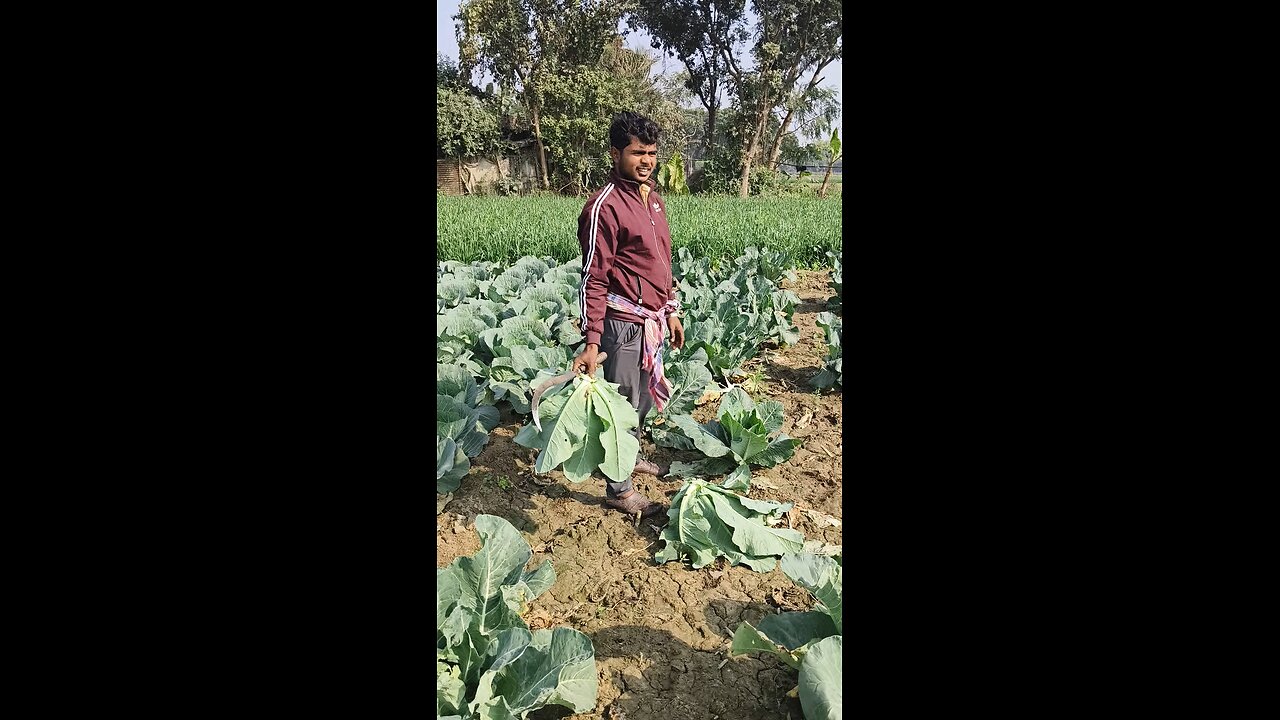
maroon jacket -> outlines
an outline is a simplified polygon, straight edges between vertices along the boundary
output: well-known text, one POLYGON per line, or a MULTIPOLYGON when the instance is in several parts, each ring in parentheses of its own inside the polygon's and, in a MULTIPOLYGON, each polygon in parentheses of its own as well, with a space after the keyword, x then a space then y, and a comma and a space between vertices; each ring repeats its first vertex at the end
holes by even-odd
POLYGON ((647 203, 643 203, 637 182, 624 179, 614 171, 605 187, 590 196, 579 217, 578 236, 583 255, 583 281, 578 294, 585 342, 599 344, 605 317, 642 324, 643 317, 606 307, 606 294, 614 293, 648 309, 656 310, 674 296, 671 266, 671 239, 666 217, 666 206, 650 179, 647 203))

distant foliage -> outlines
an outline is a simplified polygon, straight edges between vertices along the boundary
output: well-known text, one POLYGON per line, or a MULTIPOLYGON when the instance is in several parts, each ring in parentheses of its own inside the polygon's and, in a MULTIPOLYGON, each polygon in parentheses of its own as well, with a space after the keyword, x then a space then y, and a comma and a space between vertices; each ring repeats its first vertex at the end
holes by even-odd
POLYGON ((456 90, 443 87, 437 91, 437 136, 438 148, 445 156, 457 158, 483 156, 491 156, 506 147, 501 137, 498 117, 495 108, 465 90, 456 90))

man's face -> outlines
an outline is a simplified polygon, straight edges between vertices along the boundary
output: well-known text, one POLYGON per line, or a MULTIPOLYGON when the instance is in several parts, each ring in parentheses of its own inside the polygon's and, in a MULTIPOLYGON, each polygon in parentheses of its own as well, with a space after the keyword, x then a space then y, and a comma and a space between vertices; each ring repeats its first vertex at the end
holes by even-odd
POLYGON ((657 144, 644 145, 632 134, 628 146, 620 151, 616 148, 610 146, 610 153, 619 174, 628 179, 640 182, 646 182, 656 167, 657 144))

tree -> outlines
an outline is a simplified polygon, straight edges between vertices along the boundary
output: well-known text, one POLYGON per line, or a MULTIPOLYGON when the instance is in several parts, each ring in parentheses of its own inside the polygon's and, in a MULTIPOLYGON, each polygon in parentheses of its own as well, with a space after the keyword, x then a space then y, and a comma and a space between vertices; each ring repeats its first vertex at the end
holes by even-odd
POLYGON ((607 41, 613 37, 622 14, 634 4, 635 0, 463 0, 455 17, 460 53, 460 66, 466 76, 476 69, 490 72, 502 90, 515 93, 528 110, 537 149, 543 189, 550 189, 548 159, 542 124, 546 103, 545 87, 562 77, 557 73, 579 67, 596 67, 607 41))
POLYGON ((627 107, 651 119, 661 128, 668 139, 674 138, 678 141, 683 141, 683 128, 684 114, 680 106, 680 100, 689 93, 681 86, 674 86, 669 82, 657 82, 649 76, 658 58, 646 52, 640 52, 626 48, 622 44, 622 37, 615 36, 613 42, 606 46, 601 57, 601 65, 616 81, 618 93, 627 107))
POLYGON ((799 145, 795 135, 802 133, 810 137, 828 135, 839 115, 841 105, 834 89, 817 87, 812 84, 804 90, 792 94, 781 107, 785 114, 773 134, 773 140, 768 156, 768 167, 776 170, 780 162, 784 145, 789 142, 791 146, 799 145), (794 121, 794 131, 790 128, 794 121))
POLYGON ((814 73, 805 92, 811 91, 819 80, 819 73, 842 54, 842 7, 828 0, 752 0, 752 5, 760 20, 752 53, 756 66, 750 71, 744 70, 731 53, 723 53, 730 74, 736 81, 741 108, 754 121, 743 139, 740 196, 749 196, 751 168, 774 107, 791 94, 800 78, 807 72, 814 73))
POLYGON ((619 111, 627 109, 626 100, 618 93, 618 80, 602 67, 578 66, 547 75, 540 92, 546 109, 543 119, 543 127, 557 190, 572 188, 573 194, 580 194, 590 180, 592 171, 599 168, 598 158, 606 149, 610 118, 619 111))
POLYGON ((437 144, 440 154, 460 160, 464 157, 489 156, 500 152, 505 146, 501 133, 496 102, 468 84, 463 78, 457 65, 445 56, 437 54, 437 107, 436 112, 437 144))
POLYGON ((437 52, 437 76, 436 80, 438 88, 447 88, 455 90, 461 90, 470 85, 462 77, 457 63, 447 56, 437 52))
POLYGON ((631 29, 645 29, 653 39, 652 45, 681 60, 687 71, 686 86, 698 99, 706 110, 706 129, 703 135, 705 154, 711 154, 721 102, 722 91, 728 90, 729 76, 725 58, 734 54, 736 46, 750 39, 745 27, 745 0, 652 0, 640 4, 627 18, 631 29))
POLYGON ((591 173, 611 167, 607 151, 609 142, 608 130, 613 117, 622 110, 633 110, 652 119, 664 130, 663 149, 679 148, 684 139, 681 132, 684 116, 676 101, 666 96, 649 76, 657 58, 622 47, 621 38, 615 37, 603 50, 599 62, 592 66, 555 67, 556 71, 547 73, 540 90, 544 111, 542 125, 555 187, 560 190, 571 187, 573 193, 580 194, 591 184, 591 173))
POLYGON ((497 113, 494 108, 469 92, 440 87, 437 92, 437 136, 438 148, 445 156, 457 158, 492 155, 503 146, 497 113))

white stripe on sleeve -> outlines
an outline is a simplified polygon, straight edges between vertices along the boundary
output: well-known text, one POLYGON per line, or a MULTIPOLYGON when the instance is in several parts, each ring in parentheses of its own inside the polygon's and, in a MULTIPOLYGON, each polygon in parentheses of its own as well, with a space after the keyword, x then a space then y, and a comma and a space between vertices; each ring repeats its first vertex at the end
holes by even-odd
POLYGON ((586 287, 590 265, 594 257, 596 245, 596 239, 598 232, 598 222, 599 212, 606 198, 614 188, 614 184, 610 183, 600 194, 591 211, 590 242, 587 255, 583 258, 582 275, 579 295, 580 303, 581 329, 585 336, 587 329, 586 287))

